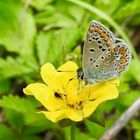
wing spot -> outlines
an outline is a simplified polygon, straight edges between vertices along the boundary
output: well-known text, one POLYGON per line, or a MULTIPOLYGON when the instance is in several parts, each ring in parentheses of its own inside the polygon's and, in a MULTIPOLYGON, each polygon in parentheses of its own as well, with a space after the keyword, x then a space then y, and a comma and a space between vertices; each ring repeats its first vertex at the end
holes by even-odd
POLYGON ((101 59, 104 60, 104 57, 102 55, 101 59))
POLYGON ((98 40, 99 45, 101 42, 101 40, 98 40))
POLYGON ((91 39, 87 40, 89 41, 90 44, 92 40, 91 39))
POLYGON ((88 60, 92 61, 94 59, 91 58, 88 60))
POLYGON ((102 51, 103 51, 107 50, 103 48, 102 51))
POLYGON ((109 54, 108 53, 107 58, 110 58, 111 56, 111 54, 109 54))
POLYGON ((92 48, 88 50, 91 52, 93 52, 96 51, 92 48))
POLYGON ((91 26, 89 30, 91 34, 92 33, 94 32, 94 28, 92 27, 91 26))
POLYGON ((99 67, 99 65, 96 65, 96 67, 99 67))
POLYGON ((100 49, 104 46, 99 46, 99 50, 100 49))

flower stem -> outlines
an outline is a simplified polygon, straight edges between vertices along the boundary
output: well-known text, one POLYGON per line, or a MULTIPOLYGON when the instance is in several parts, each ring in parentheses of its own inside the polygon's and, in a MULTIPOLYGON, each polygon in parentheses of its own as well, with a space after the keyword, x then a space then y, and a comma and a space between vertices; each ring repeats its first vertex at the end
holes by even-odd
POLYGON ((71 126, 71 131, 70 129, 71 133, 71 135, 70 133, 71 137, 71 140, 75 140, 75 124, 74 122, 71 126))

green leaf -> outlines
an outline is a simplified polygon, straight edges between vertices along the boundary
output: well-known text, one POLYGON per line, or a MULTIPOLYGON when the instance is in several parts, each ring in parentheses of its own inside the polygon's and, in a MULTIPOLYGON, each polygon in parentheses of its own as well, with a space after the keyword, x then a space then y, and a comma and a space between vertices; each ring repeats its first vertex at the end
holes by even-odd
POLYGON ((29 113, 36 112, 35 108, 32 103, 27 100, 28 99, 21 98, 17 96, 10 95, 8 96, 3 96, 2 100, 1 98, 0 101, 0 107, 11 109, 20 113, 29 113))
POLYGON ((135 1, 128 2, 124 4, 126 5, 124 5, 113 15, 115 19, 123 20, 124 19, 128 17, 133 16, 140 13, 140 5, 139 1, 133 0, 135 1))
POLYGON ((38 10, 42 10, 45 9, 46 5, 50 3, 51 2, 53 1, 51 0, 42 0, 44 1, 37 0, 33 0, 31 4, 32 6, 38 10))
POLYGON ((48 125, 32 126, 30 124, 28 127, 27 125, 24 131, 24 135, 30 135, 43 132, 46 131, 48 130, 46 129, 50 129, 48 125))
POLYGON ((29 113, 24 114, 24 121, 26 125, 35 126, 35 127, 38 126, 46 126, 46 128, 55 128, 56 127, 55 124, 48 120, 43 114, 34 112, 34 113, 31 112, 29 113))
POLYGON ((13 127, 11 128, 13 128, 17 131, 16 132, 20 133, 21 130, 24 124, 23 117, 24 116, 20 113, 7 108, 4 108, 4 114, 6 121, 7 119, 8 124, 11 124, 9 125, 13 127))
POLYGON ((140 95, 139 90, 130 90, 130 91, 120 94, 119 99, 120 100, 118 100, 120 104, 127 107, 128 106, 132 104, 139 96, 140 95))
POLYGON ((112 15, 114 12, 118 7, 120 3, 120 0, 114 0, 116 1, 108 0, 99 0, 94 2, 96 3, 94 5, 100 9, 102 9, 102 10, 110 15, 112 15))
POLYGON ((0 36, 0 41, 1 43, 1 39, 6 37, 8 35, 13 32, 17 29, 18 16, 20 12, 20 1, 18 0, 0 0, 0 25, 1 29, 0 36))
POLYGON ((97 123, 97 124, 102 126, 105 127, 105 120, 103 112, 103 107, 105 106, 101 105, 92 115, 89 116, 91 117, 87 118, 87 119, 92 122, 97 123))
POLYGON ((30 135, 29 136, 25 136, 24 135, 23 140, 43 140, 39 137, 34 135, 30 135))
POLYGON ((18 75, 28 74, 33 72, 37 72, 38 71, 38 67, 37 67, 36 63, 33 58, 26 56, 22 57, 16 57, 18 58, 7 57, 6 60, 5 60, 1 58, 0 59, 0 79, 1 79, 17 76, 17 75, 20 76, 18 75))
POLYGON ((63 128, 69 126, 73 124, 74 122, 68 119, 62 119, 64 120, 60 120, 58 123, 59 126, 63 128))
POLYGON ((78 29, 74 28, 68 28, 64 29, 58 30, 52 32, 52 31, 45 33, 41 32, 38 36, 37 41, 37 50, 38 56, 40 63, 40 65, 44 64, 46 62, 50 62, 54 63, 63 62, 61 61, 65 59, 65 56, 66 52, 70 52, 72 48, 76 43, 80 36, 80 31, 78 29))
POLYGON ((86 120, 85 123, 86 121, 87 130, 88 128, 88 133, 91 137, 99 139, 100 136, 101 138, 101 136, 105 130, 105 128, 100 125, 99 125, 95 123, 91 123, 90 121, 86 120))
POLYGON ((139 140, 140 140, 140 130, 138 131, 136 131, 135 136, 136 139, 139 140))
POLYGON ((138 83, 140 84, 140 74, 138 74, 140 69, 140 61, 135 59, 132 59, 131 63, 130 64, 129 72, 138 83))
POLYGON ((132 120, 131 123, 133 128, 137 130, 140 130, 140 121, 138 120, 132 120))
POLYGON ((0 140, 16 140, 16 138, 10 128, 9 128, 5 125, 4 124, 0 124, 0 140))
POLYGON ((3 93, 1 94, 6 93, 8 92, 10 87, 10 83, 9 80, 5 79, 6 80, 1 80, 0 83, 0 94, 3 93))

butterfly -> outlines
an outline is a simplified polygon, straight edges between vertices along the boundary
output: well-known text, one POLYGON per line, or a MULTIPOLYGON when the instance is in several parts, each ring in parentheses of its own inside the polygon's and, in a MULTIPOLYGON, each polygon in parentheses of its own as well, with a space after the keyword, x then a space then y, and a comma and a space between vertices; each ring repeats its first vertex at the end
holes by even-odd
POLYGON ((131 52, 126 43, 122 39, 116 38, 115 38, 113 34, 109 29, 99 22, 94 20, 91 22, 87 32, 87 35, 83 50, 82 65, 82 71, 78 72, 78 75, 79 79, 84 80, 86 83, 91 84, 92 84, 103 81, 110 80, 119 76, 125 71, 126 71, 130 62, 131 58, 131 52))

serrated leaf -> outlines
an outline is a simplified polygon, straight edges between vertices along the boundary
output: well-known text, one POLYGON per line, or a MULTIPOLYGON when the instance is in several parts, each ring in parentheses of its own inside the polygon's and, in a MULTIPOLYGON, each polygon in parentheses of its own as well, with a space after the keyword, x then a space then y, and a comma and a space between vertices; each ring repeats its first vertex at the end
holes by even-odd
POLYGON ((13 127, 16 131, 17 132, 21 133, 20 132, 22 127, 23 127, 24 123, 23 119, 23 115, 20 113, 7 108, 5 108, 4 110, 4 114, 6 121, 7 119, 8 124, 12 126, 12 129, 13 127))
POLYGON ((27 113, 31 112, 29 113, 33 112, 36 112, 35 108, 32 103, 27 100, 28 99, 21 98, 17 96, 10 95, 8 96, 3 96, 2 100, 1 98, 0 101, 0 107, 11 109, 20 113, 27 113))
POLYGON ((47 119, 46 118, 43 114, 38 113, 34 112, 30 112, 32 113, 27 113, 24 117, 24 121, 26 125, 35 126, 40 126, 44 125, 49 126, 48 124, 51 124, 49 125, 53 127, 53 123, 51 122, 47 119))
POLYGON ((30 57, 31 58, 29 58, 25 56, 23 57, 16 57, 18 58, 7 57, 7 59, 5 60, 1 58, 0 59, 0 79, 3 80, 4 78, 8 78, 13 77, 19 75, 17 76, 21 75, 26 74, 33 72, 35 72, 39 69, 38 68, 35 61, 34 60, 34 59, 30 57))
POLYGON ((63 29, 55 31, 51 31, 47 33, 45 33, 41 32, 38 37, 37 40, 37 51, 39 60, 41 65, 47 62, 57 63, 62 61, 63 57, 65 57, 66 52, 70 52, 72 48, 75 44, 77 40, 78 40, 80 36, 80 31, 75 28, 66 28, 68 29, 63 29))

